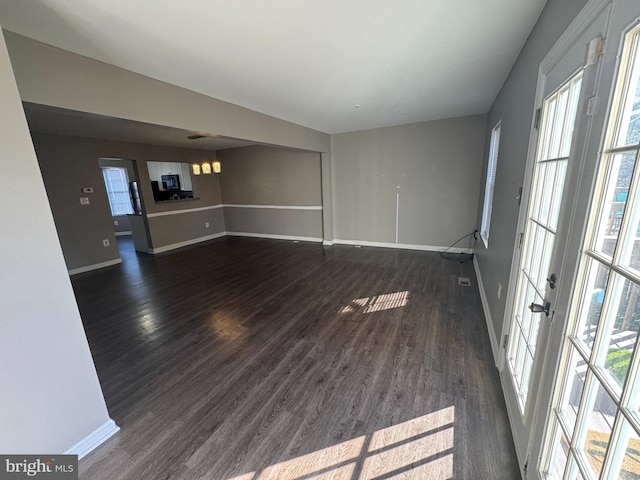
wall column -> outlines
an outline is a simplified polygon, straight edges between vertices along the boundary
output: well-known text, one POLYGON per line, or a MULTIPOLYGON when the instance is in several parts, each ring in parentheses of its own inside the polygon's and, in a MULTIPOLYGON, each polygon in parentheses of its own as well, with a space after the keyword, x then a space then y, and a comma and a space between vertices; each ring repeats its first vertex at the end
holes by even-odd
POLYGON ((82 454, 112 435, 119 429, 109 417, 67 271, 3 36, 0 27, 0 143, 2 150, 0 161, 3 183, 3 200, 0 206, 0 221, 3 227, 0 237, 0 306, 2 329, 0 342, 0 452, 34 454, 72 453, 82 454))
POLYGON ((333 212, 333 174, 331 153, 326 152, 321 154, 321 171, 322 193, 323 217, 323 245, 333 245, 335 237, 334 233, 333 212))

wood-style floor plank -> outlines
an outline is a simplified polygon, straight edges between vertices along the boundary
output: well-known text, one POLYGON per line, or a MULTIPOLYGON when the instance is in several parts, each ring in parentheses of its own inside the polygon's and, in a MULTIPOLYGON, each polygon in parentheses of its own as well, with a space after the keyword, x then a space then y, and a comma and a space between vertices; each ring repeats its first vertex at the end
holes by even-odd
POLYGON ((79 462, 81 479, 301 480, 316 479, 382 480, 387 479, 519 479, 512 438, 471 264, 445 260, 434 253, 230 238, 157 256, 135 254, 130 239, 119 239, 123 264, 73 277, 73 285, 110 414, 122 431, 79 462), (458 286, 457 276, 471 277, 472 287, 458 286))

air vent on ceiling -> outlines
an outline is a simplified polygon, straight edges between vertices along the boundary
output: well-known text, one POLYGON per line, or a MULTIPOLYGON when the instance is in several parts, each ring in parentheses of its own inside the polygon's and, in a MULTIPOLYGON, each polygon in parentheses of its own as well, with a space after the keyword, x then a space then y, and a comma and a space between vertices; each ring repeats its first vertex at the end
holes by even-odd
POLYGON ((188 139, 193 140, 199 139, 201 138, 205 138, 205 135, 193 134, 195 135, 191 135, 187 136, 188 139))

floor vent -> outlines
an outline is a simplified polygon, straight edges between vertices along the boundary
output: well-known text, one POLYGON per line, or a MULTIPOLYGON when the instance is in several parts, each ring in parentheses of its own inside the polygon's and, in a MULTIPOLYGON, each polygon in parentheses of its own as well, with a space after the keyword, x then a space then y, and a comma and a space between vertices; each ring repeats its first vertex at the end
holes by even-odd
POLYGON ((458 285, 463 286, 467 286, 467 287, 471 286, 470 278, 466 277, 458 277, 458 285))

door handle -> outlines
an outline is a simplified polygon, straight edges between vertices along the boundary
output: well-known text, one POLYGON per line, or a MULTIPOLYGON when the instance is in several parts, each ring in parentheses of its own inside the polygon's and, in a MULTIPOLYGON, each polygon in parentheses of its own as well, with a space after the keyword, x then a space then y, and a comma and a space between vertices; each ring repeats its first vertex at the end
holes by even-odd
POLYGON ((551 289, 555 289, 556 288, 557 278, 556 274, 554 272, 547 280, 551 289))
POLYGON ((551 305, 550 302, 547 302, 543 305, 533 303, 529 305, 529 309, 534 313, 544 313, 547 318, 550 314, 550 309, 551 305))

